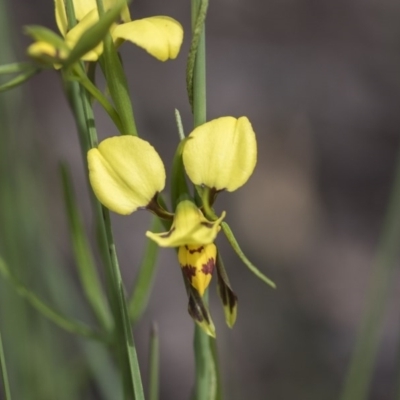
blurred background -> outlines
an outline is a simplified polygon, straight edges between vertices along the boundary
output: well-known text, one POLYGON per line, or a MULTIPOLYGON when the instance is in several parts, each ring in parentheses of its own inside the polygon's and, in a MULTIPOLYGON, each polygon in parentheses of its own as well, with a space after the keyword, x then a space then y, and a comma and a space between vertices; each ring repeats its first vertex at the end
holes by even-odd
MULTIPOLYGON (((365 304, 369 277, 392 184, 399 144, 400 114, 400 3, 392 0, 267 0, 211 0, 207 22, 207 64, 208 118, 246 115, 252 123, 258 139, 258 165, 250 181, 236 192, 221 195, 216 209, 227 211, 227 219, 247 256, 279 286, 274 291, 255 278, 242 264, 221 234, 218 243, 239 302, 238 320, 233 330, 227 329, 214 283, 210 288, 211 309, 216 326, 226 399, 236 400, 251 399, 337 399, 341 390, 365 304)), ((36 76, 20 90, 0 95, 1 119, 0 242, 2 254, 23 281, 43 298, 77 318, 92 321, 80 295, 69 238, 58 169, 61 160, 69 165, 89 235, 94 235, 84 171, 75 126, 56 71, 48 71, 36 76)), ((20 399, 109 399, 116 398, 118 378, 97 345, 72 337, 49 323, 16 296, 8 284, 0 280, 0 320, 12 389, 20 399), (89 389, 84 383, 88 374, 105 379, 90 379, 89 389)), ((193 383, 192 321, 187 312, 187 298, 174 251, 160 250, 159 265, 148 311, 134 333, 145 378, 150 326, 153 319, 159 324, 161 340, 161 399, 188 399, 193 383)), ((139 133, 156 147, 169 170, 178 139, 173 108, 181 111, 187 135, 193 124, 185 90, 185 66, 190 37, 187 33, 181 53, 176 61, 160 63, 132 45, 125 44, 122 49, 139 133)), ((399 312, 400 288, 397 272, 391 288, 370 400, 394 400, 398 340, 400 336, 399 312)), ((7 39, 13 50, 0 53, 1 64, 26 59, 25 50, 31 40, 22 34, 23 25, 40 24, 56 30, 52 0, 3 0, 1 15, 12 31, 7 39)), ((150 215, 138 212, 128 217, 112 216, 123 275, 128 291, 132 286, 143 251, 150 215)), ((166 14, 179 20, 188 34, 190 27, 190 1, 135 0, 130 6, 132 18, 166 14)), ((118 134, 99 106, 96 125, 102 138, 118 134)))

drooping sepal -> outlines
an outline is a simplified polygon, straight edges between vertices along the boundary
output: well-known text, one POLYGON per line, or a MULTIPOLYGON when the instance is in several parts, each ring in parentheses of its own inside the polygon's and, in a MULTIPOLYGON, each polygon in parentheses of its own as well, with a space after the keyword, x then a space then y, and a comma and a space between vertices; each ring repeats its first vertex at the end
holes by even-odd
POLYGON ((167 232, 157 234, 147 231, 146 236, 152 239, 161 247, 179 247, 187 244, 198 245, 210 244, 214 241, 220 229, 220 225, 226 214, 224 211, 216 221, 210 221, 205 218, 200 209, 190 200, 183 200, 177 205, 173 223, 170 230, 167 232))
POLYGON ((202 297, 211 280, 216 263, 217 249, 215 245, 213 243, 206 245, 188 245, 180 246, 178 252, 178 259, 183 272, 189 282, 199 293, 201 297, 202 297))
POLYGON ((194 287, 190 285, 185 275, 183 274, 186 285, 188 292, 189 297, 188 308, 188 313, 206 334, 214 338, 216 337, 215 327, 209 312, 200 295, 194 287))
POLYGON ((238 302, 236 294, 233 292, 221 257, 218 253, 217 255, 216 266, 217 273, 218 287, 218 293, 221 299, 223 306, 225 317, 226 323, 231 329, 235 323, 237 316, 237 306, 238 302))

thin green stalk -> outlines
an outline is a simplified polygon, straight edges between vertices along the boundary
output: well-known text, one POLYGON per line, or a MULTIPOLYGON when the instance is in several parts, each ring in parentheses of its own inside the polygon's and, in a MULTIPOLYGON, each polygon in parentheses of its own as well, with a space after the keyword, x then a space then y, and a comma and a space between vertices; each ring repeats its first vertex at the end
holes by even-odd
POLYGON ((67 217, 69 226, 72 245, 75 257, 76 264, 80 279, 86 298, 91 306, 97 320, 101 323, 102 327, 106 332, 110 332, 113 322, 103 292, 96 268, 91 249, 89 245, 73 191, 71 179, 68 169, 66 165, 61 165, 61 174, 63 185, 67 217))
POLYGON ((0 272, 12 285, 18 294, 25 299, 38 311, 47 318, 60 327, 68 332, 89 338, 102 341, 106 341, 106 338, 102 335, 94 331, 84 324, 67 318, 46 304, 16 279, 11 273, 6 263, 0 258, 0 272))
POLYGON ((150 336, 149 374, 149 389, 148 400, 159 400, 159 360, 160 356, 159 345, 159 338, 158 327, 156 323, 154 322, 151 329, 150 336))
MULTIPOLYGON (((194 122, 194 128, 206 122, 206 64, 205 41, 205 28, 204 24, 208 2, 207 0, 192 0, 191 4, 192 16, 192 46, 189 55, 187 74, 187 78, 189 99, 192 105, 194 122), (194 59, 193 74, 191 78, 191 63, 194 59)), ((213 361, 210 345, 211 338, 196 324, 194 338, 195 364, 196 371, 195 376, 194 400, 210 400, 215 398, 216 388, 215 380, 216 372, 216 366, 213 361)), ((203 299, 207 304, 207 293, 203 299)))
POLYGON ((119 131, 119 132, 123 132, 123 129, 120 118, 114 107, 110 103, 107 99, 101 92, 90 80, 83 72, 81 68, 75 68, 74 70, 78 77, 78 82, 95 98, 104 109, 112 120, 119 131))
MULTIPOLYGON (((107 289, 110 305, 115 321, 115 330, 114 339, 122 371, 124 389, 126 398, 133 397, 137 400, 144 400, 143 391, 137 359, 133 358, 131 349, 132 349, 133 340, 130 329, 127 329, 123 313, 123 308, 126 307, 125 298, 120 293, 122 284, 110 222, 109 211, 105 208, 92 196, 99 241, 99 246, 105 267, 107 289)), ((87 170, 87 150, 92 147, 97 143, 97 136, 91 104, 86 92, 81 88, 75 88, 76 83, 71 83, 67 86, 70 88, 69 93, 75 116, 78 130, 81 140, 84 162, 87 170)))
POLYGON ((341 400, 363 400, 367 399, 374 363, 378 350, 385 309, 392 286, 395 281, 394 274, 400 251, 400 156, 399 154, 394 182, 384 222, 382 233, 373 265, 367 297, 366 307, 358 335, 355 349, 353 353, 341 398, 341 400))
POLYGON ((2 379, 3 387, 5 396, 5 400, 11 400, 11 393, 9 384, 7 371, 4 352, 2 341, 1 332, 0 333, 0 364, 2 379))
MULTIPOLYGON (((133 109, 129 92, 128 84, 125 73, 123 69, 121 61, 110 34, 108 34, 104 40, 104 51, 101 60, 101 66, 105 75, 109 91, 114 104, 121 121, 122 129, 119 131, 123 134, 130 134, 138 137, 137 129, 134 117, 133 109)), ((100 16, 104 13, 103 0, 96 0, 100 16)))
MULTIPOLYGON (((132 325, 135 325, 141 317, 148 303, 156 269, 159 246, 152 240, 147 239, 147 242, 143 258, 131 297, 128 303, 128 307, 129 315, 132 325)), ((150 229, 150 231, 155 232, 159 231, 162 225, 159 218, 154 216, 150 229)))
POLYGON ((194 128, 206 122, 206 62, 205 39, 205 28, 204 24, 205 16, 200 14, 200 11, 207 10, 208 1, 204 0, 192 0, 192 23, 193 35, 199 34, 199 37, 197 47, 195 51, 195 59, 194 63, 192 87, 193 95, 193 106, 194 128), (197 22, 200 17, 203 21, 202 27, 199 33, 195 32, 198 26, 197 22))
MULTIPOLYGON (((126 373, 129 372, 129 383, 131 391, 135 400, 144 400, 144 394, 139 365, 136 350, 134 343, 128 315, 126 300, 122 281, 114 242, 112 232, 109 211, 103 206, 104 227, 107 241, 110 260, 109 273, 111 280, 111 288, 113 297, 117 295, 115 299, 116 303, 116 329, 117 331, 116 340, 120 341, 126 351, 124 355, 129 366, 129 371, 125 371, 124 376, 127 379, 126 373)), ((124 387, 127 388, 127 380, 124 387)))

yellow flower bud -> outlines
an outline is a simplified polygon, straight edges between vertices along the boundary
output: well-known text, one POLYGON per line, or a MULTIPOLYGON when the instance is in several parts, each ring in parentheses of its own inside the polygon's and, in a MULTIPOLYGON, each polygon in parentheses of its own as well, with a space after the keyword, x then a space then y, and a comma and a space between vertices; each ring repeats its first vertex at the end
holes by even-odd
POLYGON ((111 210, 119 214, 126 215, 131 213, 141 207, 147 206, 155 195, 164 188, 166 179, 164 165, 156 150, 146 141, 134 136, 126 135, 105 139, 98 147, 91 149, 88 153, 89 177, 91 185, 96 196, 102 204, 111 210))
POLYGON ((217 248, 213 243, 205 245, 187 245, 179 247, 178 258, 180 265, 186 277, 193 287, 199 292, 202 297, 211 280, 216 261, 217 248))
POLYGON ((49 43, 43 41, 39 41, 30 45, 27 50, 27 54, 32 58, 41 63, 46 64, 54 65, 55 68, 58 69, 62 66, 56 62, 68 58, 68 52, 64 49, 58 49, 53 45, 49 43))
POLYGON ((194 245, 202 245, 212 243, 220 229, 220 224, 227 213, 223 212, 220 218, 212 222, 207 220, 195 204, 189 200, 184 200, 179 203, 176 210, 173 223, 169 232, 166 232, 157 234, 147 231, 146 236, 155 241, 160 247, 177 247, 189 244, 194 245))
POLYGON ((199 126, 192 131, 183 149, 183 160, 186 171, 192 182, 197 185, 202 185, 219 190, 234 191, 245 183, 251 175, 256 165, 257 153, 257 147, 255 134, 249 121, 246 117, 241 117, 237 119, 232 117, 221 117, 199 126))

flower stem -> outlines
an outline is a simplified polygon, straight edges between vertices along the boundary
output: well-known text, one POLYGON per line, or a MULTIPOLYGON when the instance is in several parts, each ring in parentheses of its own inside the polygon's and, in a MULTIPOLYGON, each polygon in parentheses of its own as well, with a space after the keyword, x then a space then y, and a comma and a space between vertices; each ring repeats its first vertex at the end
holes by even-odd
MULTIPOLYGON (((208 2, 207 0, 192 0, 191 4, 192 16, 192 46, 189 55, 187 76, 189 99, 193 108, 194 128, 206 122, 206 64, 205 41, 205 28, 204 23, 208 2), (191 65, 194 62, 192 71, 191 65)), ((216 366, 213 361, 210 344, 211 339, 196 323, 194 338, 195 364, 196 371, 195 375, 194 400, 207 400, 212 398, 215 386, 216 366)), ((203 298, 204 302, 207 303, 207 293, 203 298)))
MULTIPOLYGON (((122 284, 111 227, 109 212, 92 196, 95 217, 98 231, 99 245, 105 267, 108 296, 112 313, 115 319, 115 329, 113 339, 122 371, 124 389, 127 397, 133 397, 137 400, 143 400, 144 398, 139 368, 132 336, 131 331, 124 317, 124 308, 126 308, 125 298, 121 293, 122 284)), ((93 114, 88 94, 74 82, 68 82, 67 86, 81 141, 84 162, 87 168, 87 151, 97 143, 97 137, 93 114)))
POLYGON ((2 377, 3 389, 4 387, 5 400, 11 400, 11 393, 8 378, 6 365, 3 346, 2 342, 1 333, 0 334, 0 368, 2 377))

